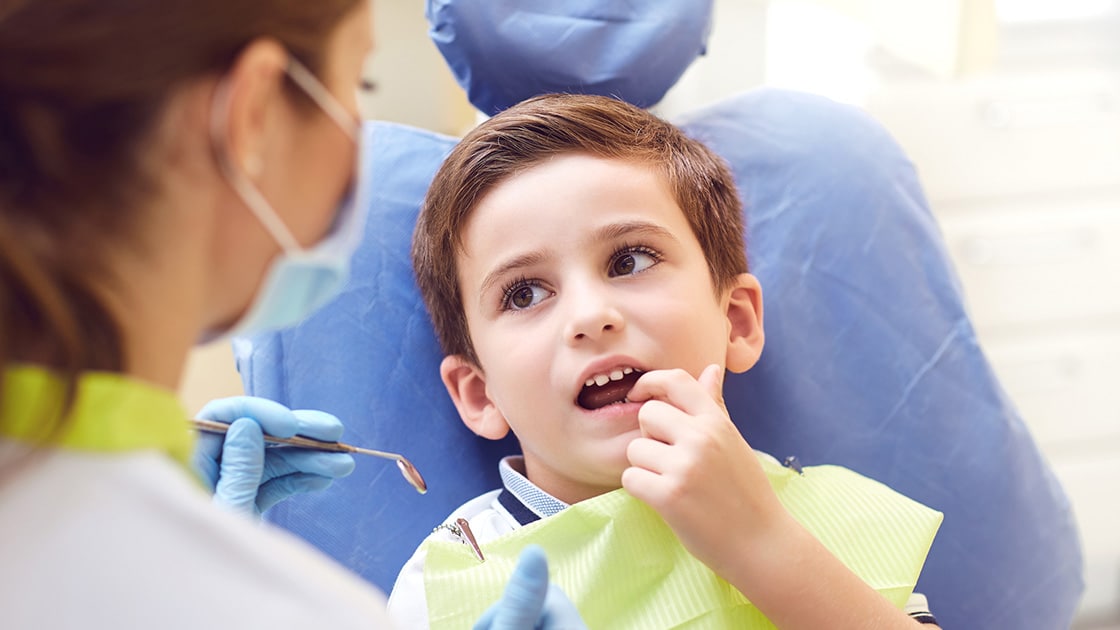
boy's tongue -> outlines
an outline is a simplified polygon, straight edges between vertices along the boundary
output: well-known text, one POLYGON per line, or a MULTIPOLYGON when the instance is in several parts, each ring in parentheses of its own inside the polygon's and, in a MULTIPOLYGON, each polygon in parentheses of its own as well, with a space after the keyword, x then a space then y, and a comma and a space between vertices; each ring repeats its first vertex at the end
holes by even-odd
POLYGON ((610 404, 623 401, 641 375, 638 371, 624 375, 622 379, 617 381, 611 381, 601 386, 596 385, 586 386, 582 389, 577 399, 578 404, 585 409, 594 410, 610 404))

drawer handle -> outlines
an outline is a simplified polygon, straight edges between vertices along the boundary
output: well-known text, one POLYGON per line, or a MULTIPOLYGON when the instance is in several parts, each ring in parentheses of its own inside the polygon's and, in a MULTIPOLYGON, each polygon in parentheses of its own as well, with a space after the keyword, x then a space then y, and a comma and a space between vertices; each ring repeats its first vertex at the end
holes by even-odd
POLYGON ((1039 234, 1013 239, 975 236, 962 239, 958 248, 961 261, 966 264, 974 266, 1016 265, 1066 262, 1085 257, 1096 245, 1096 236, 1089 228, 1075 231, 1053 234, 1039 234))
POLYGON ((982 123, 991 129, 1006 130, 1015 127, 1031 127, 1073 124, 1084 124, 1086 117, 1113 117, 1118 110, 1115 95, 1103 91, 1092 94, 1072 97, 1014 101, 1005 99, 995 99, 984 102, 980 105, 978 114, 982 123))
POLYGON ((1018 399, 1067 387, 1081 379, 1085 370, 1084 362, 1075 355, 1066 354, 1045 359, 1038 359, 1021 363, 999 366, 995 366, 997 374, 1013 398, 1018 399))

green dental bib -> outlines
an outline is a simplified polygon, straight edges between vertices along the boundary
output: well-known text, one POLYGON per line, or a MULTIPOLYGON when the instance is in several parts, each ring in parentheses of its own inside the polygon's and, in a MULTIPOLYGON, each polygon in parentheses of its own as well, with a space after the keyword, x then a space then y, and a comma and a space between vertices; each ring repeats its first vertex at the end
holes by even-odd
MULTIPOLYGON (((481 545, 486 561, 481 563, 466 544, 434 540, 427 541, 424 580, 431 628, 469 628, 500 595, 524 545, 539 544, 548 554, 551 578, 575 603, 590 628, 615 630, 761 628, 774 627, 743 595, 687 552, 659 514, 621 489, 574 505, 553 516, 528 525, 481 545)), ((782 466, 768 456, 760 456, 761 464, 784 507, 855 573, 901 609, 911 594, 943 515, 847 468, 835 466, 806 467, 802 474, 782 466)))

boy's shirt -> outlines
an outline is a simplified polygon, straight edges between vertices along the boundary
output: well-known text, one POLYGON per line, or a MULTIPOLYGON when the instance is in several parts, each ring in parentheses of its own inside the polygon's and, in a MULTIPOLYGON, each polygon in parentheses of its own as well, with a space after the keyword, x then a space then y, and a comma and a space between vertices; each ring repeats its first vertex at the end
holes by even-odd
MULTIPOLYGON (((455 510, 443 523, 452 523, 459 518, 465 518, 480 545, 542 518, 557 513, 569 506, 540 489, 513 467, 523 465, 521 456, 510 456, 502 459, 498 465, 503 487, 470 500, 455 510)), ((389 612, 399 628, 429 628, 428 612, 423 575, 426 554, 422 544, 403 567, 396 580, 389 601, 389 612)), ((451 541, 457 539, 445 528, 436 528, 426 540, 434 538, 451 541)))
MULTIPOLYGON (((459 518, 466 519, 477 542, 482 545, 519 528, 546 517, 555 515, 570 506, 537 487, 524 476, 522 456, 511 456, 502 459, 498 465, 503 487, 481 495, 463 504, 444 520, 444 524, 454 523, 459 518)), ((405 564, 398 576, 390 596, 388 606, 390 613, 398 627, 424 629, 429 627, 428 610, 424 581, 426 554, 423 543, 405 564)), ((936 624, 936 620, 929 611, 925 596, 913 592, 904 609, 913 618, 921 623, 936 624)), ((438 527, 425 540, 460 541, 447 528, 438 527)))

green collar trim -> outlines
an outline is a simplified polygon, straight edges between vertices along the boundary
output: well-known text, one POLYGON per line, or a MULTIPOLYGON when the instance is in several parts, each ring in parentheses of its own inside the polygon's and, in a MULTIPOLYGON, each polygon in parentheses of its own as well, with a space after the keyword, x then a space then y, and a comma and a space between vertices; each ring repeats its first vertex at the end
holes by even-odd
POLYGON ((75 402, 62 430, 50 433, 65 394, 65 387, 58 375, 42 368, 21 365, 6 368, 3 373, 4 382, 0 395, 0 436, 36 445, 103 453, 116 453, 152 449, 166 453, 188 469, 195 438, 185 412, 174 393, 122 375, 108 372, 84 372, 78 378, 75 402))

